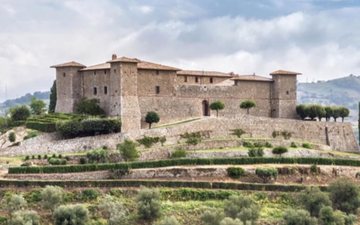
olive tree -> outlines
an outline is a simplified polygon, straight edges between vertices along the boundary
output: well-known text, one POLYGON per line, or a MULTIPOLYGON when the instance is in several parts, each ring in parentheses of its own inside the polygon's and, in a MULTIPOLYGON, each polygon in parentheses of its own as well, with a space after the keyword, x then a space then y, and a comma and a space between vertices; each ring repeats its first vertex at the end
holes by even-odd
POLYGON ((163 219, 158 223, 156 224, 159 225, 180 225, 180 224, 174 216, 169 216, 171 217, 166 217, 163 219))
POLYGON ((151 111, 147 113, 145 117, 145 122, 149 124, 149 129, 151 129, 151 125, 154 123, 158 123, 160 121, 160 117, 159 116, 156 112, 152 111, 151 111))
POLYGON ((283 220, 285 225, 317 225, 317 221, 316 218, 310 216, 310 214, 308 211, 300 209, 301 210, 287 210, 284 214, 283 220))
POLYGON ((37 212, 28 210, 21 210, 14 212, 8 224, 9 225, 40 225, 40 218, 37 212))
POLYGON ((222 220, 223 220, 224 216, 224 214, 222 210, 212 209, 207 209, 201 216, 201 221, 202 221, 204 225, 219 225, 222 220))
POLYGON ((28 107, 24 105, 20 106, 17 106, 10 109, 10 116, 13 122, 14 121, 24 121, 30 117, 31 113, 28 107))
POLYGON ((44 101, 34 98, 32 98, 30 105, 31 113, 35 115, 40 115, 46 112, 46 103, 44 101))
POLYGON ((72 225, 85 225, 87 222, 89 218, 89 213, 88 209, 84 206, 79 204, 75 205, 63 205, 56 208, 53 214, 54 221, 54 225, 65 225, 63 224, 72 225))
POLYGON ((318 216, 321 208, 325 206, 331 206, 331 202, 328 194, 324 192, 323 192, 317 187, 309 187, 300 192, 299 199, 300 202, 306 210, 309 211, 310 215, 316 217, 318 216))
POLYGON ((345 178, 342 178, 337 180, 329 185, 330 197, 331 200, 334 208, 342 211, 348 213, 356 213, 357 210, 360 206, 360 194, 359 187, 354 183, 350 180, 345 178))
POLYGON ((6 208, 8 209, 9 213, 23 209, 27 206, 27 202, 22 195, 14 194, 11 195, 11 196, 7 198, 6 203, 7 203, 6 208))
POLYGON ((126 139, 123 143, 117 145, 117 149, 119 150, 122 157, 125 161, 133 161, 139 158, 139 154, 136 148, 136 143, 130 140, 126 139))
POLYGON ((241 102, 240 107, 241 109, 245 109, 247 110, 247 114, 249 114, 250 109, 254 107, 256 107, 256 103, 255 102, 250 100, 246 100, 246 101, 241 102))
POLYGON ((223 110, 225 107, 224 103, 220 101, 216 101, 212 103, 211 103, 209 107, 210 107, 211 110, 215 110, 216 111, 216 115, 218 118, 218 114, 219 110, 223 110))
POLYGON ((237 219, 235 219, 227 217, 223 219, 220 223, 220 225, 246 225, 246 223, 240 222, 242 221, 236 218, 237 219))
POLYGON ((109 195, 106 195, 100 202, 98 206, 98 210, 107 221, 109 225, 127 224, 129 220, 128 215, 130 214, 124 205, 124 204, 113 197, 109 195))
POLYGON ((244 223, 245 225, 249 220, 253 225, 259 217, 259 213, 260 209, 257 203, 254 201, 249 197, 240 195, 241 196, 230 196, 230 198, 229 199, 225 201, 224 209, 225 215, 234 219, 238 219, 244 223))
POLYGON ((156 189, 152 189, 144 188, 139 191, 139 192, 136 199, 139 218, 146 220, 152 220, 157 219, 160 215, 160 209, 161 205, 160 196, 160 192, 156 189))
POLYGON ((46 187, 42 189, 40 194, 41 196, 41 200, 44 207, 44 208, 48 209, 53 210, 64 201, 64 195, 65 195, 64 191, 61 187, 55 186, 46 186, 46 187))

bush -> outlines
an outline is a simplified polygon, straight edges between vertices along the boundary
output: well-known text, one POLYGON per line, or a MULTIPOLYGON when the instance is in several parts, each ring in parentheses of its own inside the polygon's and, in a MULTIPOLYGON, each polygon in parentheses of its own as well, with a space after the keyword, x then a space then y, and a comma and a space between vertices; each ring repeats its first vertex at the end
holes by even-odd
POLYGON ((35 115, 40 115, 46 112, 46 103, 44 101, 34 98, 32 98, 30 105, 31 113, 35 115))
POLYGON ((10 132, 8 138, 9 141, 12 142, 12 143, 16 141, 16 136, 15 132, 10 132))
POLYGON ((40 155, 38 155, 38 159, 41 160, 42 158, 42 156, 40 155))
POLYGON ((125 206, 120 202, 118 201, 113 197, 109 195, 106 195, 100 202, 98 206, 98 208, 102 216, 107 219, 108 225, 128 224, 128 219, 129 221, 128 215, 129 213, 125 206))
POLYGON ((180 225, 180 224, 176 219, 174 216, 169 216, 171 217, 166 217, 159 222, 158 225, 180 225))
POLYGON ((102 149, 96 149, 89 152, 88 152, 86 156, 87 156, 88 162, 93 163, 106 163, 108 160, 108 152, 106 150, 102 149))
POLYGON ((279 146, 274 148, 273 147, 272 152, 273 154, 280 155, 280 156, 285 153, 289 151, 288 150, 286 147, 282 146, 279 146))
POLYGON ((331 206, 331 202, 328 194, 323 192, 317 187, 307 187, 305 190, 301 191, 301 192, 299 196, 299 200, 305 209, 309 212, 311 216, 318 217, 319 215, 320 209, 325 206, 331 206))
POLYGON ((257 148, 250 148, 248 151, 248 156, 251 157, 262 157, 264 154, 263 148, 259 147, 257 148))
POLYGON ((331 224, 338 225, 350 225, 354 224, 356 220, 356 216, 352 215, 353 214, 347 215, 339 210, 333 211, 333 209, 329 206, 325 207, 324 207, 320 210, 319 217, 319 224, 322 225, 329 225, 327 224, 333 225, 331 224))
POLYGON ((257 168, 255 172, 256 175, 262 179, 263 179, 263 182, 266 183, 273 179, 277 180, 276 179, 278 175, 278 173, 277 169, 273 168, 257 168))
POLYGON ((255 102, 250 100, 247 100, 245 101, 240 104, 240 108, 242 109, 246 109, 247 110, 247 114, 249 114, 249 110, 257 105, 256 104, 255 102))
POLYGON ((67 163, 66 159, 53 158, 49 158, 48 160, 49 164, 54 165, 66 165, 67 163))
POLYGON ((320 172, 321 172, 319 167, 315 164, 313 164, 312 166, 311 164, 310 171, 311 173, 316 174, 320 174, 320 172))
POLYGON ((239 219, 244 223, 242 224, 247 224, 247 221, 250 221, 252 225, 253 224, 255 223, 259 216, 260 209, 256 202, 254 201, 249 197, 240 195, 241 196, 230 196, 230 198, 224 202, 224 209, 225 215, 234 219, 238 218, 239 219))
POLYGON ((233 129, 231 134, 237 136, 239 138, 241 138, 242 135, 246 133, 244 130, 240 129, 233 129))
POLYGON ((79 159, 79 163, 82 164, 87 164, 87 159, 88 158, 82 157, 79 159))
POLYGON ((244 147, 251 148, 255 147, 253 146, 255 145, 251 142, 245 141, 242 142, 244 143, 242 143, 244 147))
POLYGON ((312 148, 311 144, 307 143, 303 143, 302 146, 304 148, 311 149, 312 148))
POLYGON ((343 178, 344 179, 339 179, 329 185, 330 197, 332 201, 333 205, 334 208, 342 211, 348 213, 356 213, 357 209, 360 207, 360 194, 359 187, 349 179, 343 178))
POLYGON ((242 225, 245 224, 238 219, 234 219, 227 217, 225 218, 222 220, 221 219, 220 225, 242 225))
POLYGON ((126 140, 122 143, 117 145, 117 149, 119 150, 122 157, 125 161, 133 161, 139 158, 139 154, 136 148, 136 144, 130 140, 126 140))
POLYGON ((139 192, 136 199, 138 212, 140 218, 146 220, 152 220, 157 219, 160 215, 160 210, 161 206, 160 195, 159 191, 155 189, 142 188, 139 192))
POLYGON ((13 214, 9 222, 9 225, 40 225, 40 218, 36 211, 23 210, 25 211, 17 211, 14 213, 13 214))
POLYGON ((44 208, 53 210, 54 209, 64 201, 64 197, 65 193, 64 193, 63 189, 57 186, 47 186, 41 190, 41 197, 44 208))
POLYGON ((265 142, 265 147, 270 148, 274 147, 273 146, 271 143, 267 142, 265 142))
POLYGON ((63 138, 72 138, 80 136, 82 128, 81 127, 81 122, 77 120, 72 120, 68 121, 59 123, 56 124, 56 129, 60 134, 63 138))
POLYGON ((79 114, 84 114, 88 115, 97 116, 105 115, 105 111, 99 106, 99 100, 97 99, 89 99, 83 98, 76 104, 75 108, 75 112, 79 114))
POLYGON ((27 155, 24 160, 26 160, 24 161, 30 160, 30 156, 27 155))
POLYGON ((160 119, 159 115, 155 112, 151 111, 152 112, 148 112, 145 117, 145 122, 149 124, 149 129, 151 129, 151 125, 154 123, 158 123, 160 120, 160 119))
POLYGON ((89 216, 89 212, 84 205, 64 205, 57 208, 56 208, 53 214, 54 220, 54 225, 62 225, 66 224, 77 225, 85 225, 88 220, 89 216))
POLYGON ((165 136, 161 136, 163 137, 160 137, 159 141, 160 141, 162 147, 166 141, 166 137, 165 136))
POLYGON ((240 178, 240 177, 245 175, 245 170, 243 168, 237 167, 229 167, 228 169, 227 167, 227 172, 228 176, 235 179, 240 178))
POLYGON ((95 200, 100 196, 100 192, 98 190, 94 189, 86 189, 81 191, 81 199, 85 201, 88 201, 95 200))
POLYGON ((220 223, 224 218, 224 213, 222 211, 214 209, 208 209, 210 210, 206 210, 201 216, 201 221, 202 221, 204 225, 220 225, 220 223))
POLYGON ((6 205, 6 207, 9 211, 11 213, 15 211, 21 210, 25 208, 27 206, 27 202, 22 195, 12 194, 11 196, 7 198, 6 205))
POLYGON ((186 139, 186 143, 189 145, 196 145, 201 142, 202 138, 202 136, 200 132, 194 132, 190 133, 186 132, 185 134, 181 134, 180 137, 184 139, 186 139))
POLYGON ((21 106, 17 106, 10 109, 10 116, 13 122, 14 121, 25 121, 29 118, 31 114, 29 108, 27 106, 23 105, 21 106))
POLYGON ((291 142, 291 143, 290 147, 295 148, 297 148, 297 146, 295 142, 291 142))
POLYGON ((317 225, 317 221, 316 218, 311 217, 309 213, 310 212, 308 212, 304 210, 287 210, 284 215, 283 220, 284 218, 285 225, 300 225, 298 224, 305 225, 317 225))
POLYGON ((223 110, 225 107, 224 103, 220 101, 216 101, 212 103, 211 103, 209 107, 211 110, 215 110, 216 111, 216 115, 218 118, 218 114, 219 110, 223 110))
POLYGON ((137 142, 142 145, 146 147, 147 148, 153 147, 152 146, 152 145, 157 143, 161 140, 160 139, 159 137, 151 137, 145 136, 141 139, 138 139, 137 142))
POLYGON ((186 150, 180 149, 175 150, 171 155, 171 158, 185 158, 187 154, 186 150))

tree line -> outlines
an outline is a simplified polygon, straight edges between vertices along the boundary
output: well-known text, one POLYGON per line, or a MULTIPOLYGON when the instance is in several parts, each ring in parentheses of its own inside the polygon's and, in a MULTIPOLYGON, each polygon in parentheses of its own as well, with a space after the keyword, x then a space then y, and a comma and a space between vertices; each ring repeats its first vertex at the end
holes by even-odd
POLYGON ((350 112, 348 108, 340 106, 324 106, 317 104, 311 104, 309 105, 301 104, 296 107, 296 111, 299 117, 304 120, 309 117, 311 120, 318 119, 320 122, 324 117, 326 121, 330 121, 332 117, 335 122, 336 122, 338 118, 342 118, 342 122, 344 122, 344 119, 349 116, 350 112))

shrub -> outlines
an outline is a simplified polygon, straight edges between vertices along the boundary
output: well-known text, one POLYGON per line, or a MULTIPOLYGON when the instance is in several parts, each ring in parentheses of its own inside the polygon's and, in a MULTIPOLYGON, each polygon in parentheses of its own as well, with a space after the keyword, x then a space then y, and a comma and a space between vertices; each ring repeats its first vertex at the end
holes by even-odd
POLYGON ((72 138, 80 136, 81 132, 81 122, 77 120, 72 120, 64 122, 63 122, 56 124, 56 129, 60 134, 62 137, 67 138, 72 138))
POLYGON ((317 225, 317 221, 316 218, 311 217, 309 213, 309 212, 299 209, 301 210, 288 210, 284 213, 284 217, 283 217, 285 224, 286 225, 300 225, 298 224, 305 225, 317 225))
POLYGON ((151 129, 151 125, 154 123, 158 123, 160 121, 160 117, 159 116, 156 112, 152 111, 151 111, 147 113, 145 117, 145 122, 149 124, 149 129, 151 129))
POLYGON ((307 143, 303 143, 302 146, 304 148, 311 149, 312 148, 311 144, 307 143))
POLYGON ((220 225, 242 225, 245 224, 238 219, 234 219, 227 217, 223 219, 222 219, 220 223, 220 225))
POLYGON ((181 134, 180 137, 186 139, 186 143, 189 145, 196 145, 201 142, 202 138, 202 136, 200 132, 194 132, 190 133, 186 132, 185 134, 181 134))
POLYGON ((255 102, 250 100, 247 100, 245 101, 240 104, 240 108, 242 109, 246 109, 247 110, 247 114, 249 114, 249 110, 257 105, 256 104, 255 102))
POLYGON ((27 155, 24 160, 26 161, 30 159, 30 156, 27 155))
POLYGON ((122 157, 125 161, 133 161, 139 158, 139 154, 136 148, 136 144, 132 141, 130 140, 126 140, 122 143, 117 145, 117 149, 119 150, 122 157))
POLYGON ((40 155, 38 155, 38 159, 41 160, 42 158, 42 156, 40 155))
POLYGON ((227 167, 227 172, 228 176, 235 179, 245 175, 245 170, 243 168, 237 167, 229 167, 228 169, 227 167))
POLYGON ((279 146, 274 148, 273 147, 272 152, 273 154, 280 155, 280 156, 285 153, 289 151, 288 150, 286 147, 282 146, 279 146))
POLYGON ((202 221, 204 225, 220 225, 220 223, 224 218, 224 213, 222 211, 214 209, 207 209, 201 216, 201 221, 202 221))
POLYGON ((93 163, 104 163, 108 161, 108 152, 106 150, 102 149, 96 149, 89 152, 88 152, 86 156, 87 156, 88 162, 93 163))
POLYGON ((139 192, 136 199, 138 212, 140 218, 143 219, 148 220, 152 220, 157 219, 160 215, 160 210, 161 206, 160 195, 159 191, 155 189, 142 188, 139 192))
POLYGON ((244 147, 250 148, 254 147, 254 144, 252 142, 244 141, 242 142, 244 143, 242 143, 244 147))
POLYGON ((171 217, 166 217, 159 222, 158 225, 180 225, 180 224, 174 216, 169 216, 171 217))
POLYGON ((161 136, 163 137, 160 137, 159 141, 160 141, 162 147, 166 141, 166 137, 165 136, 161 136))
POLYGON ((128 224, 128 219, 129 221, 128 215, 129 213, 125 206, 120 202, 113 197, 109 195, 106 195, 100 202, 98 206, 98 208, 103 217, 107 219, 108 225, 128 224))
POLYGON ((84 205, 64 205, 57 208, 56 208, 53 214, 54 221, 54 225, 62 225, 66 224, 79 225, 85 225, 88 220, 89 216, 89 212, 84 205))
POLYGON ((82 156, 79 160, 79 163, 82 164, 86 164, 87 162, 87 158, 83 157, 82 156))
POLYGON ((287 140, 291 138, 292 134, 291 132, 287 131, 281 131, 281 134, 285 140, 287 140))
POLYGON ((28 133, 27 134, 24 138, 24 140, 30 139, 38 136, 38 132, 35 130, 31 130, 26 132, 28 133))
POLYGON ((323 192, 317 187, 307 187, 305 190, 301 191, 300 195, 299 196, 299 200, 300 202, 307 211, 309 211, 310 215, 314 217, 318 217, 319 215, 320 209, 325 206, 331 206, 331 202, 328 194, 323 192))
POLYGON ((105 115, 105 111, 99 106, 99 100, 97 99, 89 99, 83 98, 76 104, 75 108, 75 112, 79 114, 83 114, 90 115, 94 116, 105 115))
POLYGON ((263 148, 259 147, 257 148, 250 148, 248 151, 248 156, 251 157, 262 157, 264 154, 263 148))
POLYGON ((210 107, 211 110, 215 110, 216 111, 216 115, 218 118, 218 114, 219 110, 223 110, 225 107, 224 103, 220 101, 216 101, 212 103, 211 103, 209 107, 210 107))
POLYGON ((291 143, 290 147, 295 148, 297 148, 297 146, 295 142, 291 142, 291 143))
POLYGON ((241 138, 242 135, 246 133, 244 130, 240 129, 233 129, 231 134, 237 136, 239 138, 241 138))
POLYGON ((350 113, 349 109, 348 109, 344 107, 340 107, 340 112, 339 116, 342 118, 342 122, 344 122, 345 117, 348 117, 350 113))
POLYGON ((262 179, 263 179, 263 182, 266 183, 270 181, 272 179, 276 179, 278 174, 278 173, 277 169, 273 168, 257 168, 255 172, 256 175, 262 179))
POLYGON ((9 225, 40 225, 40 218, 36 211, 23 210, 25 211, 20 210, 22 211, 17 211, 14 213, 13 214, 9 222, 9 225))
POLYGON ((66 159, 53 158, 49 158, 48 160, 49 164, 54 165, 66 165, 67 163, 66 159))
POLYGON ((333 225, 331 224, 338 225, 353 225, 356 220, 356 216, 349 214, 351 215, 346 215, 346 214, 338 210, 334 211, 333 210, 330 206, 326 206, 321 209, 319 215, 319 224, 322 225, 333 225))
POLYGON ((6 207, 9 211, 11 213, 15 211, 21 210, 25 208, 27 206, 27 202, 22 195, 12 194, 11 196, 7 198, 6 205, 6 207))
POLYGON ((33 97, 30 104, 31 113, 35 115, 40 115, 46 112, 46 103, 44 101, 37 99, 33 97))
POLYGON ((10 116, 13 122, 14 121, 25 121, 29 118, 31 114, 29 108, 27 106, 23 105, 21 106, 17 106, 10 109, 10 116))
POLYGON ((270 148, 272 148, 273 147, 271 143, 267 142, 265 142, 265 147, 270 148))
POLYGON ((348 213, 356 213, 357 209, 360 207, 360 194, 359 187, 349 179, 343 178, 344 179, 339 179, 329 185, 330 197, 332 201, 333 205, 334 208, 342 211, 348 213))
POLYGON ((316 174, 320 174, 320 169, 316 164, 312 164, 314 165, 311 165, 310 170, 311 173, 316 174))
POLYGON ((9 141, 12 142, 12 143, 16 141, 16 136, 15 132, 10 132, 8 138, 9 141))
POLYGON ((253 224, 255 223, 259 216, 260 209, 257 203, 249 197, 240 195, 241 196, 230 196, 228 200, 225 201, 224 205, 224 209, 225 215, 234 219, 236 218, 240 219, 243 223, 243 224, 247 224, 247 221, 249 221, 253 224))
POLYGON ((98 190, 94 189, 86 189, 81 191, 81 199, 85 201, 88 201, 95 200, 100 196, 100 192, 98 190))
POLYGON ((185 158, 187 154, 186 150, 180 149, 175 150, 171 155, 171 158, 185 158))
POLYGON ((146 147, 147 148, 153 147, 152 146, 152 145, 157 143, 161 140, 160 139, 159 137, 153 137, 145 136, 142 138, 137 140, 138 143, 146 147))
POLYGON ((64 201, 64 197, 65 193, 64 193, 63 189, 57 186, 47 186, 41 190, 41 197, 44 208, 53 210, 54 209, 64 201))

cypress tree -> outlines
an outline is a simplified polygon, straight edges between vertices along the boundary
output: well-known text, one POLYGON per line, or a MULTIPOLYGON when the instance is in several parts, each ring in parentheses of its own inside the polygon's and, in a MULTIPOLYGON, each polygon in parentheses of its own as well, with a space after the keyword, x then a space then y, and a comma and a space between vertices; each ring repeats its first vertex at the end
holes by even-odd
POLYGON ((50 94, 49 112, 50 113, 54 113, 55 111, 56 104, 57 100, 57 95, 56 80, 53 82, 53 86, 51 87, 50 94))

